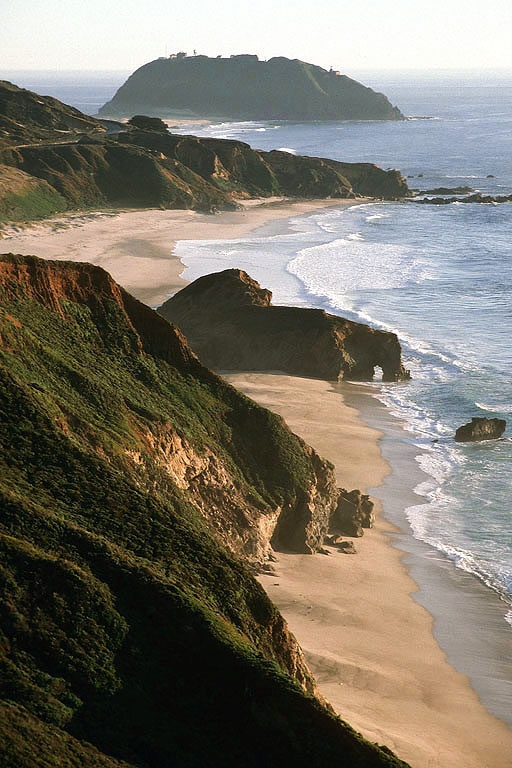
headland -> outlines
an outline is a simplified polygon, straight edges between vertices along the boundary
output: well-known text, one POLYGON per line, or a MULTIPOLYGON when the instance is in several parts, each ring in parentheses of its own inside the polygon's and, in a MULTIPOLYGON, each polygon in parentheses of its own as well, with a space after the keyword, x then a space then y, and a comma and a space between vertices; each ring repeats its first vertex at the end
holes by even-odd
MULTIPOLYGON (((273 573, 259 577, 272 600, 277 604, 303 648, 323 694, 339 714, 370 740, 385 743, 416 768, 442 768, 447 764, 459 768, 508 768, 512 739, 512 731, 485 710, 466 677, 455 671, 434 639, 432 614, 417 604, 412 595, 418 589, 404 568, 402 555, 392 546, 399 532, 380 514, 375 528, 355 543, 358 553, 355 557, 338 553, 310 556, 278 554, 273 573)), ((326 201, 294 203, 276 201, 270 204, 251 206, 241 212, 228 212, 212 216, 186 211, 139 211, 46 223, 12 234, 13 239, 5 239, 6 249, 101 264, 143 301, 156 304, 183 285, 180 263, 172 257, 172 243, 181 239, 218 239, 242 236, 272 219, 280 219, 285 227, 287 218, 326 206, 326 201)), ((341 390, 323 381, 267 374, 231 374, 227 379, 259 402, 283 415, 289 426, 335 465, 340 486, 376 490, 390 475, 391 465, 383 460, 379 446, 381 433, 366 426, 358 411, 368 412, 369 397, 355 398, 355 385, 343 384, 341 390)), ((402 444, 396 443, 393 468, 402 467, 406 478, 413 462, 402 444)), ((401 503, 411 503, 412 484, 406 485, 401 503)))

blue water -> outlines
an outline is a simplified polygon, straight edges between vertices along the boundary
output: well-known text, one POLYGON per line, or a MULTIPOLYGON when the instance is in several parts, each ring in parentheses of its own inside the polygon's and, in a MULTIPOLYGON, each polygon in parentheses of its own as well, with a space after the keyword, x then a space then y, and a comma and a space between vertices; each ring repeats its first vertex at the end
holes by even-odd
MULTIPOLYGON (((404 357, 414 379, 407 385, 381 385, 378 396, 406 423, 425 479, 416 489, 425 502, 404 511, 414 536, 436 548, 460 568, 472 574, 503 599, 503 613, 512 624, 512 503, 510 499, 512 464, 512 421, 503 440, 469 445, 456 444, 452 438, 457 427, 478 415, 512 419, 512 205, 459 204, 437 207, 406 203, 372 203, 344 209, 330 209, 290 222, 291 232, 281 236, 268 227, 258 236, 236 241, 179 243, 177 253, 188 267, 183 276, 188 279, 230 266, 242 267, 274 293, 274 302, 317 307, 396 332, 402 342, 404 357)), ((429 77, 416 74, 365 79, 373 87, 384 92, 412 119, 405 122, 289 124, 264 123, 222 123, 196 127, 195 133, 241 139, 261 149, 284 148, 291 152, 351 160, 370 160, 385 168, 400 168, 413 188, 467 185, 484 192, 512 194, 512 73, 493 73, 487 80, 478 75, 443 73, 429 77)))

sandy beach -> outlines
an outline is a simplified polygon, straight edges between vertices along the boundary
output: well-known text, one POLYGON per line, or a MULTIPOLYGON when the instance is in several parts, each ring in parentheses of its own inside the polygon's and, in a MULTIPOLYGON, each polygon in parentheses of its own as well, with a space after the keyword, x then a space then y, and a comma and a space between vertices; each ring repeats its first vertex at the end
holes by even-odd
MULTIPOLYGON (((401 561, 403 555, 389 544, 396 530, 379 513, 376 527, 355 541, 357 556, 344 555, 329 547, 330 555, 278 555, 274 575, 261 575, 261 583, 282 612, 302 646, 321 691, 343 718, 370 740, 387 745, 415 768, 511 768, 512 730, 485 710, 466 678, 449 664, 432 634, 433 617, 411 597, 417 588, 401 561)), ((334 463, 341 487, 366 489, 379 485, 392 471, 379 450, 380 433, 364 424, 357 410, 345 402, 342 384, 334 388, 328 382, 284 376, 279 374, 227 374, 228 380, 255 400, 281 414, 293 430, 334 463)), ((350 402, 356 400, 351 384, 347 384, 350 402)))
POLYGON ((177 240, 228 239, 242 237, 269 222, 304 214, 328 207, 355 204, 350 200, 315 200, 295 201, 280 199, 249 200, 242 203, 243 210, 210 215, 187 210, 158 210, 154 209, 113 212, 102 211, 61 216, 28 225, 9 225, 0 230, 0 252, 7 252, 36 255, 40 258, 89 262, 105 269, 128 291, 149 306, 156 307, 187 283, 179 278, 184 266, 173 255, 173 247, 177 240))
MULTIPOLYGON (((371 740, 388 746, 415 768, 511 768, 512 730, 485 710, 465 676, 453 669, 434 637, 432 615, 412 598, 417 588, 402 561, 403 555, 390 544, 398 531, 379 513, 376 527, 356 542, 357 556, 338 554, 309 556, 279 555, 274 574, 260 577, 263 585, 283 613, 304 650, 324 696, 344 719, 371 740)), ((223 239, 242 237, 269 222, 311 212, 330 205, 343 205, 343 201, 316 201, 294 202, 278 200, 247 204, 243 211, 208 215, 187 211, 149 210, 71 215, 25 227, 4 228, 0 251, 33 254, 44 258, 92 262, 108 270, 125 288, 147 304, 155 307, 186 283, 179 277, 184 266, 173 255, 173 246, 178 240, 223 239)), ((227 377, 233 384, 286 419, 291 428, 335 464, 339 485, 347 488, 376 489, 390 477, 391 467, 382 457, 379 432, 367 426, 351 403, 358 403, 355 391, 321 381, 270 374, 235 374, 227 377)), ((406 479, 407 493, 411 494, 410 458, 398 448, 396 460, 406 479)), ((362 407, 369 408, 367 397, 362 407)))

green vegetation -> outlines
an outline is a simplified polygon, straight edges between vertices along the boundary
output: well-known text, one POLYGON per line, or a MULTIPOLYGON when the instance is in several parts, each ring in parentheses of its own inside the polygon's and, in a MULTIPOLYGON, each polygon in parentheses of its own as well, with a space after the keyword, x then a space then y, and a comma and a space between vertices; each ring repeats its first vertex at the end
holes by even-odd
POLYGON ((106 116, 129 116, 142 110, 145 114, 171 117, 188 111, 189 115, 250 120, 293 120, 298 121, 339 120, 397 120, 404 119, 399 109, 393 106, 385 96, 345 76, 299 60, 275 57, 267 61, 259 61, 257 56, 241 55, 228 58, 200 56, 160 58, 137 69, 119 89, 111 101, 101 107, 100 114, 106 116))
POLYGON ((6 768, 40 766, 118 766, 202 766, 323 766, 332 763, 363 768, 400 765, 394 757, 367 743, 302 689, 312 684, 280 616, 242 560, 233 556, 223 544, 247 524, 244 515, 265 514, 280 503, 292 507, 308 489, 315 472, 309 454, 278 418, 248 400, 199 364, 174 328, 119 289, 102 270, 88 265, 42 262, 32 257, 2 256, 0 264, 0 755, 6 768), (180 459, 204 462, 197 481, 178 482, 168 463, 180 459), (289 675, 298 662, 297 680, 289 675), (229 521, 219 515, 230 508, 229 521))
MULTIPOLYGON (((346 198, 363 194, 395 199, 408 195, 407 183, 398 171, 384 171, 372 164, 345 164, 319 158, 297 157, 289 153, 256 151, 243 142, 171 135, 160 118, 137 115, 114 133, 107 133, 106 125, 48 97, 42 97, 0 80, 0 223, 38 218, 67 210, 113 207, 150 207, 190 209, 212 212, 218 209, 236 210, 240 198, 273 196, 346 198)), ((310 65, 305 65, 309 83, 312 70, 310 65)))
POLYGON ((7 221, 25 221, 43 218, 67 209, 67 204, 64 198, 52 187, 46 182, 35 178, 15 168, 0 164, 0 223, 7 221))

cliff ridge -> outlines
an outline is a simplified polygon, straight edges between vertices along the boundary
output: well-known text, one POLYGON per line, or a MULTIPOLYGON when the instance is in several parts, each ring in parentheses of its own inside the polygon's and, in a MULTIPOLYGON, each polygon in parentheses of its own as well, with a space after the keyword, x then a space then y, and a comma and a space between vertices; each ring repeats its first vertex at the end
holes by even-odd
POLYGON ((128 294, 98 267, 9 254, 0 257, 0 751, 6 768, 74 765, 160 768, 164 764, 278 768, 290 761, 302 768, 336 762, 370 768, 399 768, 401 761, 364 740, 314 696, 316 687, 295 639, 251 572, 250 564, 265 556, 280 519, 286 514, 303 549, 313 549, 336 494, 331 467, 286 428, 282 420, 243 396, 200 363, 178 330, 128 294))
POLYGON ((403 365, 400 344, 395 334, 383 331, 330 314, 320 309, 309 309, 271 305, 271 291, 262 288, 243 270, 229 269, 199 278, 166 301, 158 310, 160 314, 180 327, 194 350, 205 364, 217 370, 237 370, 282 371, 293 375, 308 376, 332 381, 346 379, 362 381, 373 380, 376 368, 381 368, 383 381, 400 381, 409 379, 410 375, 403 365))

